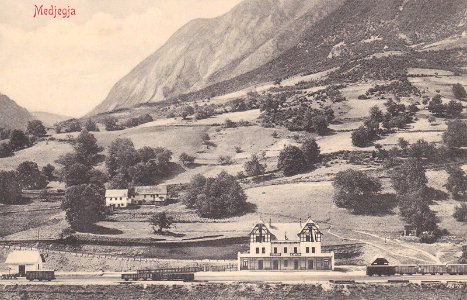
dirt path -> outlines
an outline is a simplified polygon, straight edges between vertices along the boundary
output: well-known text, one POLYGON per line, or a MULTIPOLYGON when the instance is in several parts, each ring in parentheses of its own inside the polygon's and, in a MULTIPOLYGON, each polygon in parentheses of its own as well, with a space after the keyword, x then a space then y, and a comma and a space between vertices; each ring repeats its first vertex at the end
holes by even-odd
MULTIPOLYGON (((373 242, 375 241, 370 241, 366 239, 352 238, 344 237, 332 232, 331 233, 331 228, 328 228, 328 233, 338 238, 350 240, 360 242, 366 244, 379 250, 382 251, 387 254, 387 256, 393 257, 397 259, 397 257, 409 259, 419 261, 425 263, 431 263, 434 261, 431 261, 412 256, 405 254, 399 253, 401 245, 397 245, 400 247, 398 248, 388 247, 387 243, 380 244, 373 242)), ((358 233, 358 231, 353 231, 358 233)), ((396 244, 398 243, 393 243, 396 244)))

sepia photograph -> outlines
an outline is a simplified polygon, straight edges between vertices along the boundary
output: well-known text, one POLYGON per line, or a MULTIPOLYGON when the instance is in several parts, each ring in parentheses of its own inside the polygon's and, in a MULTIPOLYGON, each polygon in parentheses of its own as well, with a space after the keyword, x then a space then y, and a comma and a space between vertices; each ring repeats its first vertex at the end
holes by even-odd
POLYGON ((69 300, 290 299, 467 299, 467 0, 0 0, 0 300, 69 300))

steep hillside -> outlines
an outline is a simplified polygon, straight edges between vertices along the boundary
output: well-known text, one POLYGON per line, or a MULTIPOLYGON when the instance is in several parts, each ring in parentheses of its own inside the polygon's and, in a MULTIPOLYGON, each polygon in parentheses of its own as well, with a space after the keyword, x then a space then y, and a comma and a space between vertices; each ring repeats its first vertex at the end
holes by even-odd
POLYGON ((230 79, 261 66, 279 55, 297 42, 305 31, 316 22, 322 19, 344 2, 344 0, 246 0, 238 5, 225 15, 211 19, 200 19, 191 21, 174 34, 167 43, 137 66, 113 87, 107 97, 92 113, 98 113, 149 102, 156 102, 182 94, 199 90, 215 83, 230 79))
POLYGON ((45 112, 31 112, 35 119, 42 121, 44 125, 50 127, 54 125, 55 123, 71 119, 71 117, 62 115, 45 112))
POLYGON ((24 108, 18 105, 6 95, 0 94, 0 127, 5 128, 13 129, 14 128, 25 129, 28 121, 33 120, 33 116, 24 108))
MULTIPOLYGON (((223 94, 258 83, 286 78, 299 73, 312 73, 334 67, 345 67, 334 72, 333 77, 346 77, 345 71, 353 69, 370 58, 375 54, 372 68, 394 68, 409 55, 410 65, 415 67, 442 66, 449 67, 450 60, 454 60, 457 65, 467 64, 465 59, 467 23, 465 22, 467 15, 467 2, 462 0, 435 0, 431 1, 419 0, 347 0, 343 5, 305 31, 303 38, 292 47, 277 58, 258 68, 230 80, 214 85, 187 96, 194 99, 223 94), (420 53, 426 49, 433 49, 431 45, 436 45, 436 49, 440 53, 420 53), (395 55, 403 57, 395 62, 391 61, 395 55), (445 51, 445 49, 459 48, 463 51, 445 51)), ((366 70, 363 66, 360 76, 365 76, 366 70)))

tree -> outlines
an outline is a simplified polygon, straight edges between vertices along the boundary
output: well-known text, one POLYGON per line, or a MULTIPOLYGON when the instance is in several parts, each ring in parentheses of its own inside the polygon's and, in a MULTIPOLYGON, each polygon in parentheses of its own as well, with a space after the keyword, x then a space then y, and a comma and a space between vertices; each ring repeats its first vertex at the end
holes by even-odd
POLYGON ((259 157, 255 154, 253 154, 250 159, 250 160, 245 162, 244 167, 245 171, 248 176, 251 176, 256 177, 264 174, 265 173, 266 165, 261 163, 259 157))
POLYGON ((453 198, 456 199, 460 198, 460 197, 465 195, 467 190, 467 177, 465 172, 459 167, 451 167, 447 169, 449 176, 445 185, 446 189, 451 193, 453 198))
POLYGON ((129 176, 126 175, 121 173, 119 173, 112 177, 112 178, 108 183, 108 187, 111 189, 128 189, 129 187, 129 183, 130 181, 129 176))
POLYGON ((383 113, 379 107, 375 105, 376 106, 372 106, 370 109, 369 119, 375 122, 380 123, 383 121, 383 113))
POLYGON ((199 193, 201 189, 203 189, 206 183, 207 178, 201 175, 202 174, 198 174, 194 176, 193 176, 189 184, 188 183, 187 191, 182 198, 183 203, 189 208, 193 208, 195 207, 197 198, 199 193))
POLYGON ((47 164, 47 165, 43 167, 41 172, 44 177, 49 181, 53 181, 55 178, 54 174, 55 168, 53 165, 49 164, 47 164))
POLYGON ((99 153, 103 151, 102 147, 98 146, 97 141, 93 134, 84 129, 80 133, 75 140, 73 145, 75 156, 77 162, 87 166, 92 166, 98 163, 99 153))
POLYGON ((99 129, 96 122, 94 120, 90 119, 88 119, 84 124, 84 128, 89 132, 99 132, 99 129))
POLYGON ((122 129, 120 128, 122 127, 118 125, 118 119, 114 117, 110 116, 108 117, 106 117, 103 121, 103 123, 105 127, 106 131, 114 131, 122 129))
POLYGON ((155 234, 156 232, 162 235, 163 229, 167 229, 171 228, 173 223, 174 223, 173 217, 167 215, 166 212, 161 212, 153 215, 150 219, 150 223, 153 227, 153 230, 155 234), (155 229, 158 228, 157 230, 155 229))
POLYGON ((445 107, 445 113, 446 117, 451 118, 459 118, 461 115, 463 110, 463 106, 461 102, 453 100, 451 100, 445 107))
POLYGON ((10 145, 10 143, 5 142, 1 142, 3 143, 0 143, 0 158, 9 157, 13 155, 14 154, 12 149, 10 145))
POLYGON ((80 231, 89 231, 93 224, 103 219, 105 211, 105 189, 102 185, 90 184, 82 184, 67 188, 64 201, 62 203, 62 209, 64 209, 66 214, 66 218, 72 229, 80 231))
POLYGON ((288 145, 280 152, 277 167, 283 171, 284 176, 290 176, 295 175, 303 171, 307 164, 305 157, 302 151, 298 147, 294 146, 288 145))
POLYGON ((14 171, 0 171, 0 203, 7 204, 16 204, 20 202, 21 198, 21 188, 17 179, 17 173, 14 171))
POLYGON ((365 147, 369 145, 370 145, 374 138, 374 136, 373 132, 366 127, 362 126, 359 127, 359 128, 352 132, 351 136, 352 142, 353 145, 357 147, 365 147))
POLYGON ((450 148, 456 148, 463 147, 467 146, 467 124, 461 120, 454 120, 449 122, 448 121, 448 126, 446 130, 443 134, 443 140, 446 145, 450 148))
POLYGON ((42 189, 47 186, 47 182, 46 177, 42 175, 36 163, 31 161, 26 161, 17 166, 17 179, 20 185, 24 189, 42 189))
POLYGON ((64 167, 61 173, 62 180, 65 182, 68 187, 90 183, 89 178, 89 172, 90 172, 92 168, 83 164, 79 163, 74 163, 67 167, 64 167))
POLYGON ((437 116, 441 116, 444 114, 445 108, 445 107, 442 100, 441 95, 437 94, 439 95, 434 96, 430 102, 429 101, 428 109, 431 113, 437 116))
POLYGON ((183 164, 181 165, 187 166, 192 165, 194 163, 195 157, 187 154, 188 153, 182 152, 179 157, 179 161, 183 164))
POLYGON ((381 203, 377 199, 377 195, 381 192, 382 186, 379 179, 371 177, 360 171, 350 169, 348 170, 337 173, 333 182, 333 185, 335 189, 334 200, 336 206, 350 209, 357 213, 370 213, 377 212, 381 207, 381 203))
POLYGON ((408 158, 403 164, 399 166, 394 168, 390 173, 391 180, 393 187, 399 195, 406 194, 413 192, 413 191, 426 190, 426 184, 428 181, 425 174, 425 169, 422 164, 420 160, 415 158, 408 158))
POLYGON ((234 176, 230 175, 223 170, 216 178, 206 178, 201 175, 197 175, 191 180, 187 192, 183 197, 183 201, 189 208, 195 208, 198 214, 203 217, 214 218, 225 218, 243 213, 246 209, 246 196, 240 185, 236 180, 234 176))
POLYGON ((42 122, 39 120, 31 120, 33 121, 29 121, 27 125, 27 133, 34 136, 38 137, 42 137, 46 135, 47 133, 46 129, 42 122))
POLYGON ((452 90, 453 93, 455 98, 459 99, 463 99, 463 98, 467 97, 467 94, 465 89, 462 84, 458 83, 457 83, 453 85, 452 90))
POLYGON ((189 116, 194 114, 195 112, 194 108, 192 106, 188 105, 184 106, 183 106, 180 111, 180 116, 184 119, 185 119, 189 116))
POLYGON ((323 115, 316 115, 311 118, 312 125, 313 123, 313 128, 314 132, 318 133, 319 135, 323 135, 327 132, 328 128, 328 122, 325 116, 323 115))
POLYGON ((453 215, 453 216, 457 221, 462 222, 466 222, 467 220, 467 205, 466 203, 462 203, 460 206, 456 207, 454 212, 453 215))
POLYGON ((314 164, 318 162, 320 158, 320 148, 315 139, 313 138, 307 138, 303 143, 301 146, 301 150, 304 156, 306 163, 307 167, 311 168, 312 166, 313 168, 314 164))
POLYGON ((401 138, 398 139, 398 145, 401 149, 401 150, 405 152, 405 150, 406 152, 409 146, 410 145, 408 141, 401 137, 401 138))
POLYGON ((126 138, 118 138, 112 142, 108 149, 108 154, 105 162, 108 172, 111 177, 115 176, 118 173, 127 174, 130 167, 134 165, 139 161, 139 157, 138 153, 135 148, 133 143, 130 139, 126 138))
POLYGON ((433 211, 431 211, 428 205, 424 190, 413 190, 408 193, 402 195, 398 195, 398 199, 400 211, 402 218, 409 224, 415 227, 417 234, 417 236, 424 232, 438 232, 439 230, 437 225, 438 219, 433 211))
POLYGON ((15 129, 11 131, 10 136, 10 145, 13 151, 16 151, 24 148, 30 145, 30 141, 29 139, 23 131, 18 129, 15 129))

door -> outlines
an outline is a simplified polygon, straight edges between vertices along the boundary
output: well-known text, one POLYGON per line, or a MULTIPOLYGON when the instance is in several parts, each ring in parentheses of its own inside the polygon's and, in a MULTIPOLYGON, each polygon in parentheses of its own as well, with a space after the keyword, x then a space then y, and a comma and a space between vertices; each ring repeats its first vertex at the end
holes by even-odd
POLYGON ((258 260, 258 269, 261 270, 263 269, 263 260, 258 260))
POLYGON ((19 272, 20 276, 25 276, 25 265, 19 265, 19 272))
POLYGON ((308 260, 308 269, 312 270, 313 268, 313 260, 308 260))
POLYGON ((298 260, 294 260, 294 269, 297 270, 298 270, 299 266, 299 261, 298 260))
POLYGON ((274 260, 273 263, 273 270, 278 270, 279 268, 279 261, 278 260, 274 260))
POLYGON ((324 260, 323 263, 323 269, 325 270, 329 270, 330 268, 329 260, 324 260))

